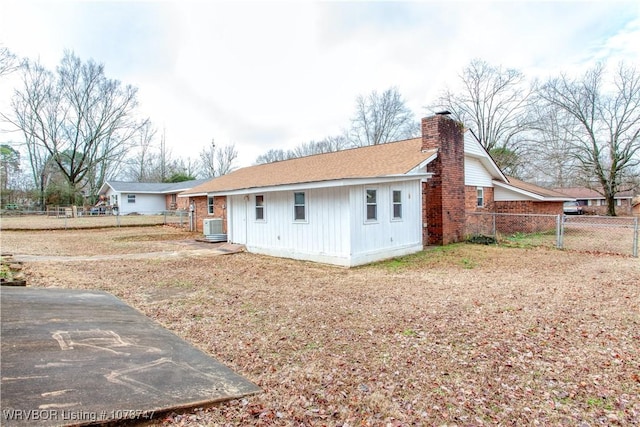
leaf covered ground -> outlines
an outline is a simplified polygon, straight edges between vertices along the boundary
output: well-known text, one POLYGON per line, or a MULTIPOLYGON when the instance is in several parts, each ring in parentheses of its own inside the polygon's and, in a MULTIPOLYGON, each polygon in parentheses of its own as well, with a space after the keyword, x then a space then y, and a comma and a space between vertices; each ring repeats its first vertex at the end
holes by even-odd
MULTIPOLYGON (((335 426, 476 425, 640 425, 640 262, 636 258, 560 251, 546 248, 525 249, 463 244, 428 250, 416 255, 359 268, 347 269, 243 253, 231 255, 88 262, 31 262, 25 267, 29 286, 99 289, 111 292, 264 389, 261 394, 215 406, 165 414, 152 423, 156 425, 302 425, 335 426)), ((38 254, 71 253, 132 251, 181 247, 179 232, 161 226, 142 229, 72 232, 49 232, 45 252, 29 245, 44 241, 42 232, 2 232, 2 252, 38 254)))

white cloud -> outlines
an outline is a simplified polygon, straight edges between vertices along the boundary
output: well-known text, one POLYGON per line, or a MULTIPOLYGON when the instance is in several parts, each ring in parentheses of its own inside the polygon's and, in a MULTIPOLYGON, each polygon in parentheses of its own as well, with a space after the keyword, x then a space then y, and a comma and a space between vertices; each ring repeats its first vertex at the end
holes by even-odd
POLYGON ((352 2, 120 2, 3 2, 0 7, 0 42, 22 56, 37 57, 53 68, 67 47, 85 59, 92 58, 106 65, 107 75, 138 87, 142 110, 160 129, 165 128, 168 144, 173 145, 175 154, 194 157, 214 137, 219 144, 235 143, 240 155, 240 165, 247 165, 268 148, 290 148, 302 142, 333 135, 349 125, 356 95, 397 85, 417 117, 427 114, 423 107, 447 85, 456 85, 458 73, 473 58, 482 58, 493 64, 521 69, 527 76, 544 78, 564 70, 581 70, 598 60, 611 61, 622 58, 638 64, 640 57, 640 11, 637 2, 421 2, 402 3, 352 2))

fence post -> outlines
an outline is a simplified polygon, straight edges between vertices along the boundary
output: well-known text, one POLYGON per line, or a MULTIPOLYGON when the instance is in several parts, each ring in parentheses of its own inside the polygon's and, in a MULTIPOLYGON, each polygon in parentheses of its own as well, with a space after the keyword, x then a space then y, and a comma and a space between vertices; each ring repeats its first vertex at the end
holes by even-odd
POLYGON ((558 214, 560 215, 557 215, 557 233, 556 237, 557 241, 557 248, 559 249, 563 249, 564 224, 563 219, 563 215, 558 214))
POLYGON ((638 257, 638 230, 639 232, 638 225, 638 217, 634 217, 634 226, 633 247, 633 257, 638 257))
POLYGON ((492 229, 493 237, 497 244, 497 238, 496 221, 496 212, 492 213, 492 229))

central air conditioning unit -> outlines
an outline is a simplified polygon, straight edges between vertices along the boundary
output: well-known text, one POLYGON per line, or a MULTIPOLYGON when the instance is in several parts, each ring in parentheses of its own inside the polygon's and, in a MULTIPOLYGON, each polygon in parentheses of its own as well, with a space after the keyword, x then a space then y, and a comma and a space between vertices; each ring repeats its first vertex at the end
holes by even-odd
POLYGON ((208 219, 203 219, 203 233, 207 241, 214 242, 222 242, 227 241, 227 235, 223 233, 223 222, 222 218, 212 218, 208 219))

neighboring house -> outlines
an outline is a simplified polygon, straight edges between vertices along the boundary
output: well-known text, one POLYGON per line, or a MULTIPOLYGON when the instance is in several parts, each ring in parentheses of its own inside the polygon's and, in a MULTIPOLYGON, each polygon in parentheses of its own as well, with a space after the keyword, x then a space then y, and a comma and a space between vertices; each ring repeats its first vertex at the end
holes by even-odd
POLYGON ((640 216, 640 196, 635 196, 632 200, 632 215, 636 216, 640 216))
POLYGON ((203 183, 208 181, 206 178, 201 180, 194 180, 175 183, 146 183, 115 181, 106 181, 100 189, 99 193, 101 200, 106 206, 113 207, 118 207, 119 213, 123 215, 135 213, 140 214, 156 214, 163 211, 170 210, 188 210, 188 201, 177 197, 178 193, 188 190, 203 183))
MULTIPOLYGON (((607 215, 607 205, 605 197, 597 191, 586 187, 569 187, 567 188, 557 188, 555 190, 573 198, 583 207, 583 211, 587 214, 603 215, 607 215)), ((633 192, 629 191, 624 191, 616 194, 615 199, 615 204, 616 214, 625 216, 632 215, 633 197, 633 192)))
POLYGON ((194 204, 197 228, 201 231, 203 218, 222 218, 229 241, 245 245, 249 252, 349 266, 353 266, 420 251, 426 244, 445 244, 464 240, 466 212, 562 213, 562 203, 572 198, 506 177, 471 132, 464 132, 462 125, 444 115, 437 115, 422 120, 422 137, 401 141, 247 167, 209 181, 178 195, 194 204))

